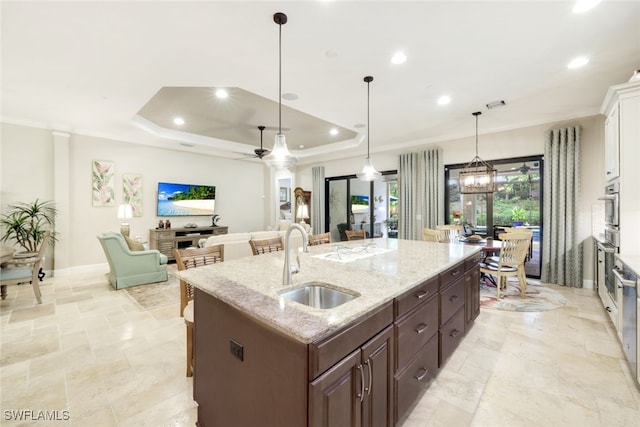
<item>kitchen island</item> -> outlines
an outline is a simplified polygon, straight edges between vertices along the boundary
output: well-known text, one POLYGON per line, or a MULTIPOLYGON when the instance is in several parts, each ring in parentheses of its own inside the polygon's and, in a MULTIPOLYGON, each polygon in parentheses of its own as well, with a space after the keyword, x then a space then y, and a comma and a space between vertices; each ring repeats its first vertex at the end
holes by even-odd
POLYGON ((198 426, 273 425, 291 426, 314 425, 394 425, 405 417, 413 403, 454 349, 479 312, 479 272, 477 266, 481 247, 390 239, 373 240, 314 246, 309 253, 300 254, 301 269, 288 287, 282 286, 283 252, 252 257, 181 272, 178 276, 195 285, 194 398, 198 403, 198 426), (284 299, 281 292, 312 282, 338 289, 355 297, 349 301, 332 309, 320 309, 284 299))

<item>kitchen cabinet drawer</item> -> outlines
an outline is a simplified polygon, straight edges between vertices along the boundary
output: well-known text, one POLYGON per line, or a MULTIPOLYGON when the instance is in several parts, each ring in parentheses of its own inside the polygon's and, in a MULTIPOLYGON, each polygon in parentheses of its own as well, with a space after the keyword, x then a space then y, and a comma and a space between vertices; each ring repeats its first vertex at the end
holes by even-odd
POLYGON ((464 309, 459 309, 445 325, 440 328, 439 335, 440 345, 439 366, 441 367, 458 345, 464 335, 465 323, 464 309))
POLYGON ((397 349, 396 365, 397 369, 401 369, 432 336, 438 332, 439 323, 438 308, 438 298, 433 298, 429 301, 422 305, 415 311, 404 317, 395 323, 396 350, 397 349))
POLYGON ((440 326, 444 325, 457 310, 465 304, 465 294, 464 285, 465 283, 464 276, 460 276, 460 279, 447 288, 440 291, 440 326))
POLYGON ((477 266, 478 264, 481 260, 482 253, 478 252, 465 260, 465 272, 470 270, 477 266))
POLYGON ((309 344, 309 350, 308 354, 309 360, 309 380, 312 380, 345 357, 348 354, 389 325, 393 322, 393 303, 389 302, 378 309, 372 312, 365 319, 360 319, 354 323, 341 329, 329 336, 320 340, 309 344))
POLYGON ((464 261, 463 261, 439 274, 440 282, 440 289, 446 288, 449 284, 462 277, 464 272, 464 261))
POLYGON ((419 304, 437 295, 438 289, 438 277, 434 277, 427 280, 410 291, 395 299, 395 318, 398 319, 407 313, 419 304))
POLYGON ((434 335, 411 361, 405 369, 401 371, 395 377, 396 407, 396 423, 409 411, 423 390, 427 388, 431 381, 435 376, 438 370, 438 340, 437 335, 434 335))

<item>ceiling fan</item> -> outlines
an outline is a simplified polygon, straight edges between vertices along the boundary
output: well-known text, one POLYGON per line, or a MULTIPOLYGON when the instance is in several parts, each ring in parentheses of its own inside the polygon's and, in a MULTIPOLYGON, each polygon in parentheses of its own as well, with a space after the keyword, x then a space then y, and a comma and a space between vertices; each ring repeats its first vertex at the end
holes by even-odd
POLYGON ((252 154, 245 154, 245 157, 262 159, 262 158, 268 154, 269 154, 270 150, 263 148, 263 131, 264 131, 266 127, 264 126, 257 126, 260 131, 260 148, 253 149, 255 154, 251 155, 252 154))

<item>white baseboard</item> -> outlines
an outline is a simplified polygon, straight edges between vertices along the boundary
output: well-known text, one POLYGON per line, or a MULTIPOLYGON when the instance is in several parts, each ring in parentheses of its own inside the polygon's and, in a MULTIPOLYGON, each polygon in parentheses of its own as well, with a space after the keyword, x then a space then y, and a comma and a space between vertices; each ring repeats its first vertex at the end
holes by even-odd
POLYGON ((64 277, 72 275, 80 274, 103 273, 109 273, 109 267, 108 263, 101 263, 97 264, 78 266, 62 269, 56 269, 53 273, 53 277, 64 277))
POLYGON ((589 280, 583 279, 583 288, 588 289, 594 289, 594 282, 593 280, 589 280))

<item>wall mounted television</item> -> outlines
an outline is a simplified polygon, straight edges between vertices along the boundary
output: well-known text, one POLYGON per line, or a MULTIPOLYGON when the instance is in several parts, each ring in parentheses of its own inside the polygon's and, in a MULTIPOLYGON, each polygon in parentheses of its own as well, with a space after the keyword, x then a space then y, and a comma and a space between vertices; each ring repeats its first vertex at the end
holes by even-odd
POLYGON ((369 211, 369 196, 361 195, 351 195, 351 208, 353 213, 365 213, 369 211))
POLYGON ((215 203, 216 187, 204 185, 186 184, 159 182, 157 194, 157 216, 161 217, 174 216, 212 216, 214 213, 215 203))

